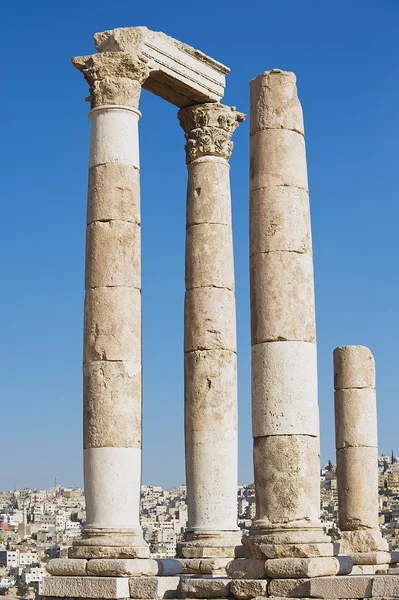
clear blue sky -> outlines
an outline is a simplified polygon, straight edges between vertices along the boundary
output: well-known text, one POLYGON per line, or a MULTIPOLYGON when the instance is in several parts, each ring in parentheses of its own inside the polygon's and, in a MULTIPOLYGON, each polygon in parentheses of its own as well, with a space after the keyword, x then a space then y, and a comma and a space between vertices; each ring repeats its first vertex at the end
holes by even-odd
MULTIPOLYGON (((85 217, 89 131, 87 87, 81 74, 71 66, 70 56, 93 53, 93 33, 121 26, 145 25, 164 32, 199 49, 231 67, 224 102, 249 113, 249 80, 265 70, 276 68, 295 71, 305 115, 315 260, 322 460, 334 459, 332 352, 335 345, 362 344, 369 346, 376 356, 380 451, 399 450, 398 429, 399 364, 398 175, 399 103, 398 52, 399 0, 272 1, 232 2, 178 2, 109 0, 23 1, 2 3, 1 131, 0 160, 2 201, 0 327, 1 466, 0 490, 26 486, 48 487, 56 474, 63 485, 82 485, 82 413, 81 372, 85 217)), ((184 481, 183 418, 183 323, 185 200, 186 174, 183 133, 176 120, 176 108, 143 91, 140 107, 143 115, 140 125, 142 184, 144 383, 144 482, 171 487, 184 481)), ((248 121, 236 131, 231 171, 238 317, 239 403, 239 482, 252 481, 250 406, 248 231, 248 121)))

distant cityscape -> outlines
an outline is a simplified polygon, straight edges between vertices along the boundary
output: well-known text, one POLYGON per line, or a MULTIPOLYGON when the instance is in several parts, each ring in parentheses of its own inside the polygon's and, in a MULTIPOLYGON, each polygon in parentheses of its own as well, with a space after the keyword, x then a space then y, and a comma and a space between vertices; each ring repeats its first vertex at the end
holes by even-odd
MULTIPOLYGON (((86 518, 85 496, 82 490, 55 485, 48 490, 26 489, 0 492, 0 595, 24 597, 39 591, 41 582, 46 573, 45 566, 49 559, 67 557, 69 548, 75 538, 79 537, 86 518)), ((153 558, 171 558, 175 556, 177 542, 181 540, 187 521, 186 485, 168 491, 157 486, 143 485, 141 493, 141 522, 146 540, 149 544, 153 558)), ((379 456, 379 483, 380 526, 384 536, 389 542, 393 550, 399 549, 399 461, 391 454, 379 456)), ((330 460, 320 473, 321 499, 321 519, 328 533, 335 539, 339 539, 336 467, 330 460)), ((248 533, 256 511, 254 483, 238 486, 237 501, 238 524, 244 535, 248 533)))

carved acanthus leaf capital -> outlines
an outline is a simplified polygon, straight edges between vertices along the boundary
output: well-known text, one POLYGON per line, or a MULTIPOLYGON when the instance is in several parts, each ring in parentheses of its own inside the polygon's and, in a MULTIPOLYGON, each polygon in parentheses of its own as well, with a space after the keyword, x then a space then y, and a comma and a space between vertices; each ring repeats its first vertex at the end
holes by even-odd
POLYGON ((228 160, 232 154, 233 144, 231 140, 233 133, 238 126, 238 123, 244 121, 246 115, 236 111, 235 107, 230 107, 217 103, 205 103, 180 110, 178 116, 181 126, 185 132, 186 144, 185 148, 186 152, 186 159, 187 165, 194 160, 203 156, 218 156, 228 160))
POLYGON ((89 100, 92 108, 107 104, 123 105, 137 108, 143 82, 149 77, 149 68, 144 58, 121 52, 102 52, 94 55, 73 57, 72 62, 75 67, 82 72, 90 88, 89 100))

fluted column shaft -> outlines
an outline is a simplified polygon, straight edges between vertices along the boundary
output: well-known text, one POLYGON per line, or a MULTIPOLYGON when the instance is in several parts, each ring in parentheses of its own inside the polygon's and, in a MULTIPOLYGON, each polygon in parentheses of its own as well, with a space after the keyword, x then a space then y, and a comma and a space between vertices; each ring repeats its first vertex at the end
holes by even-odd
POLYGON ((383 539, 379 528, 378 481, 378 460, 377 415, 375 384, 375 365, 374 358, 370 350, 363 346, 343 346, 334 349, 335 427, 337 466, 337 479, 339 510, 339 524, 342 534, 341 551, 350 553, 388 550, 387 542, 383 539))
POLYGON ((84 351, 84 474, 87 520, 82 539, 75 542, 70 555, 76 557, 145 557, 150 553, 144 541, 140 525, 142 371, 141 348, 141 262, 138 121, 141 115, 137 108, 143 80, 147 74, 142 64, 121 53, 106 53, 74 59, 74 65, 82 71, 90 86, 91 110, 89 114, 91 125, 86 245, 84 351))
MULTIPOLYGON (((263 74, 251 81, 250 164, 250 251, 252 354, 252 401, 255 483, 257 511, 252 527, 252 538, 256 543, 256 536, 264 536, 263 542, 288 544, 328 542, 319 519, 320 496, 319 481, 319 428, 313 263, 305 145, 302 110, 297 96, 296 79, 293 73, 274 70, 263 74)), ((308 548, 303 556, 324 555, 320 549, 308 548)), ((299 552, 291 554, 285 549, 285 556, 301 556, 299 552)), ((331 554, 331 546, 325 548, 331 554)))
MULTIPOLYGON (((179 111, 179 118, 186 135, 186 147, 188 171, 186 249, 185 342, 185 433, 188 524, 185 536, 187 542, 202 540, 204 547, 212 545, 234 546, 237 540, 237 418, 236 339, 236 327, 230 185, 228 160, 232 151, 231 135, 244 116, 229 107, 215 103, 195 106, 179 111)), ((200 556, 212 555, 212 551, 203 548, 198 551, 200 556)))

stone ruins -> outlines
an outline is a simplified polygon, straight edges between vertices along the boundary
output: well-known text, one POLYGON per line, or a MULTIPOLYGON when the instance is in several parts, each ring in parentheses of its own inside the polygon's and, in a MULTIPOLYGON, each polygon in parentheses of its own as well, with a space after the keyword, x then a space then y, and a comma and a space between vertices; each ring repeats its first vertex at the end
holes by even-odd
POLYGON ((399 553, 391 552, 378 527, 377 463, 377 433, 374 360, 368 348, 346 345, 334 350, 336 441, 341 539, 333 544, 319 519, 319 430, 313 263, 303 118, 293 73, 275 70, 262 73, 250 83, 250 254, 252 354, 252 405, 256 504, 257 510, 250 536, 242 539, 237 524, 237 399, 234 271, 229 168, 233 132, 246 116, 232 107, 221 105, 228 68, 187 45, 143 26, 100 32, 94 36, 97 53, 72 59, 89 84, 91 129, 87 215, 84 347, 84 479, 88 518, 81 539, 75 540, 68 559, 50 560, 42 591, 44 598, 138 599, 295 597, 340 599, 399 598, 399 578, 390 566, 399 561, 399 553), (176 559, 152 560, 140 526, 142 395, 140 200, 138 134, 139 100, 142 87, 179 107, 178 119, 184 131, 187 168, 186 290, 184 324, 185 440, 188 525, 176 559))

